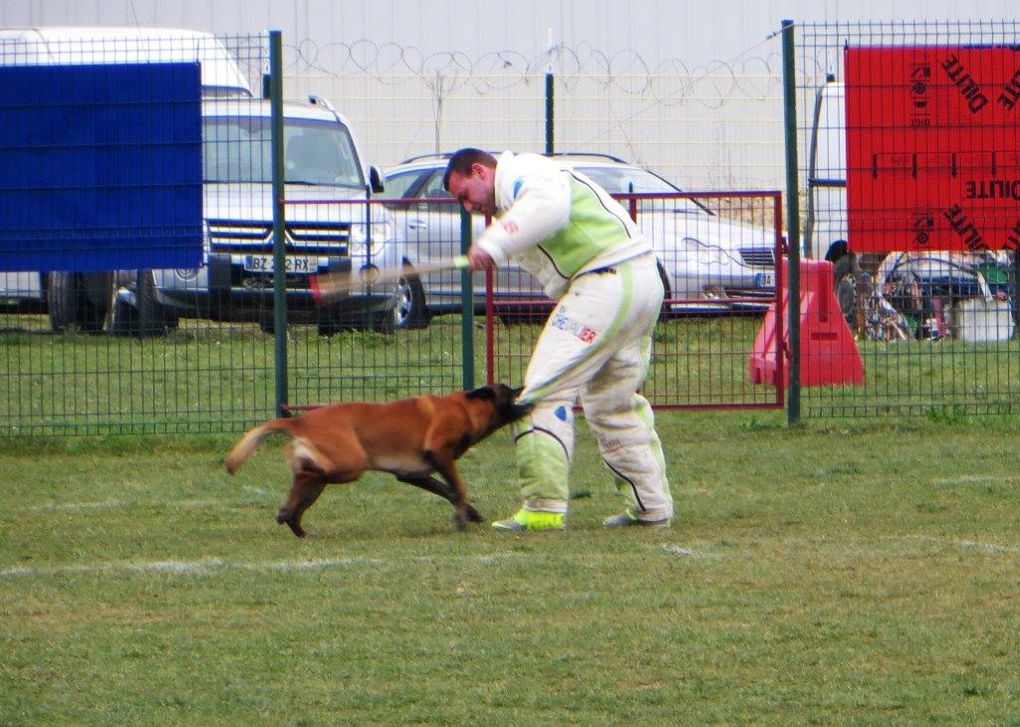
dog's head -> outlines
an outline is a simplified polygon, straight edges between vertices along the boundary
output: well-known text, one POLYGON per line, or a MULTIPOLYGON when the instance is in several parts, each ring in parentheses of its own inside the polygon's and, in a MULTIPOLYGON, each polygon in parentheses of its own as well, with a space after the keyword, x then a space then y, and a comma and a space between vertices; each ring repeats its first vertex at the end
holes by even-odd
POLYGON ((513 389, 502 384, 482 387, 466 392, 467 400, 484 401, 491 404, 493 415, 489 432, 518 420, 530 412, 532 408, 532 404, 518 404, 515 400, 522 390, 521 388, 513 389))

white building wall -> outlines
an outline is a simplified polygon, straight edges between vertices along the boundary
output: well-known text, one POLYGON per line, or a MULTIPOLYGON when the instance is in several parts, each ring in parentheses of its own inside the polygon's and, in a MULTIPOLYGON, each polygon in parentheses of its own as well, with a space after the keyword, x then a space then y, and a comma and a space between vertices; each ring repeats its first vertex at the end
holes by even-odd
POLYGON ((5 0, 0 5, 0 26, 69 25, 149 25, 202 29, 225 35, 282 30, 285 47, 286 91, 291 97, 313 93, 329 98, 351 118, 371 162, 384 166, 412 155, 469 144, 488 148, 545 149, 544 75, 550 67, 556 76, 556 150, 596 150, 638 161, 693 189, 777 189, 783 187, 782 66, 778 30, 784 17, 800 21, 1007 19, 1013 8, 1003 0, 758 0, 719 0, 709 3, 672 0, 523 0, 513 3, 453 0, 176 0, 5 0))
POLYGON ((1003 19, 1015 15, 1015 3, 999 0, 720 0, 709 2, 686 0, 522 0, 511 3, 488 0, 273 0, 5 0, 0 5, 0 26, 143 24, 194 28, 229 34, 278 29, 294 42, 309 40, 321 47, 335 41, 351 43, 360 39, 418 49, 423 55, 456 51, 473 58, 494 50, 513 50, 531 58, 548 48, 548 31, 552 27, 555 42, 574 47, 585 44, 611 57, 630 52, 637 53, 651 66, 676 58, 692 67, 737 56, 761 42, 778 28, 783 18, 814 21, 904 19, 1003 19))

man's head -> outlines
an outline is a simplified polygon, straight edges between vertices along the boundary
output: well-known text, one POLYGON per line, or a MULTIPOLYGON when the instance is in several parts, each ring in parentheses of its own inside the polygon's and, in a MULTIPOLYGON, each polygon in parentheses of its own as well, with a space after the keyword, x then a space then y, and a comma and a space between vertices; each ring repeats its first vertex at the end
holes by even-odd
POLYGON ((443 187, 469 212, 476 212, 492 216, 496 214, 495 193, 495 173, 497 161, 493 154, 474 148, 464 148, 454 153, 449 162, 443 180, 443 187))

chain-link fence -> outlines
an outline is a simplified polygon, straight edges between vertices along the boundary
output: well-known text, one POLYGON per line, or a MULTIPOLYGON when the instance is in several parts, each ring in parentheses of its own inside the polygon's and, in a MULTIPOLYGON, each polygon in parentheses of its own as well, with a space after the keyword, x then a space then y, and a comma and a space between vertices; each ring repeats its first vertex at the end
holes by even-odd
POLYGON ((41 29, 0 34, 5 89, 24 88, 3 97, 3 271, 0 275, 0 324, 4 355, 0 406, 8 434, 78 434, 224 431, 270 416, 282 399, 295 405, 345 398, 383 398, 428 389, 452 389, 463 385, 460 326, 436 325, 427 340, 415 338, 414 312, 403 300, 406 280, 383 289, 359 286, 341 299, 317 300, 311 280, 364 267, 399 265, 406 254, 392 218, 368 199, 371 180, 345 120, 324 102, 284 103, 281 134, 274 132, 272 103, 265 97, 270 45, 264 36, 219 38, 183 31, 41 29), (283 189, 288 202, 282 233, 285 271, 278 297, 274 242, 273 147, 277 138, 286 160, 283 189), (276 307, 283 308, 289 346, 278 346, 276 307))
MULTIPOLYGON (((1015 244, 868 252, 854 243, 854 206, 848 203, 846 148, 848 94, 869 88, 865 75, 847 85, 846 48, 1007 48, 1015 44, 1015 23, 858 23, 795 25, 801 240, 806 259, 829 259, 833 266, 799 268, 811 285, 799 334, 803 359, 789 361, 776 245, 782 221, 776 193, 687 194, 671 182, 710 187, 771 187, 782 171, 781 78, 775 41, 725 69, 629 69, 561 49, 549 99, 545 63, 501 56, 463 68, 425 63, 413 73, 330 73, 311 63, 288 84, 277 117, 269 98, 270 44, 265 36, 219 38, 176 31, 112 31, 102 37, 0 35, 5 87, 24 89, 2 99, 4 272, 0 272, 0 340, 4 349, 0 409, 8 435, 234 431, 274 413, 338 400, 385 399, 500 380, 519 384, 538 326, 551 308, 516 271, 499 271, 486 292, 485 278, 431 265, 457 253, 483 222, 465 223, 438 183, 445 160, 433 157, 389 167, 384 192, 374 182, 367 161, 388 161, 462 145, 539 150, 550 137, 557 151, 596 147, 601 154, 563 157, 625 200, 656 246, 669 294, 657 334, 647 393, 659 407, 781 407, 791 367, 807 385, 800 398, 806 416, 1013 412, 1018 384, 1015 244), (634 182, 649 166, 665 174, 652 189, 634 182), (340 294, 323 292, 322 282, 351 280, 340 294), (831 276, 835 305, 817 295, 831 276), (354 131, 367 128, 371 141, 362 145, 354 131)), ((992 174, 971 177, 972 191, 1012 213, 1020 170, 1000 137, 992 174)), ((964 205, 913 216, 903 238, 915 244, 950 228, 963 241, 976 239, 964 205)), ((980 156, 957 157, 945 138, 933 157, 978 170, 980 156)), ((955 71, 947 87, 976 104, 978 91, 955 71)), ((915 174, 915 156, 886 159, 896 174, 915 174)), ((1008 73, 996 93, 1011 99, 1008 73)), ((931 82, 931 100, 946 90, 931 82)))
MULTIPOLYGON (((197 316, 190 304, 172 297, 173 290, 208 291, 208 278, 202 265, 210 240, 202 209, 211 210, 213 192, 202 184, 202 170, 218 147, 201 145, 208 126, 217 124, 209 104, 233 105, 232 118, 256 127, 269 118, 260 101, 262 72, 269 67, 266 37, 244 36, 217 39, 207 34, 153 29, 143 31, 108 29, 94 36, 66 28, 0 32, 0 73, 4 73, 3 116, 3 269, 0 279, 4 357, 2 405, 5 432, 23 434, 185 431, 218 431, 244 419, 263 415, 273 400, 273 343, 232 320, 232 307, 224 303, 222 316, 197 316), (30 82, 21 94, 5 92, 30 82)), ((252 208, 250 192, 234 187, 242 203, 252 208)))
MULTIPOLYGON (((271 48, 265 37, 220 38, 182 31, 113 30, 89 33, 42 29, 3 36, 4 79, 24 84, 26 93, 4 98, 5 236, 1 334, 5 356, 0 401, 5 432, 24 435, 235 431, 278 410, 296 410, 334 400, 385 399, 482 383, 491 375, 519 384, 523 371, 496 367, 500 357, 523 360, 538 329, 527 321, 536 308, 534 294, 497 281, 498 311, 487 320, 484 282, 431 264, 462 251, 461 213, 440 188, 405 185, 403 197, 395 175, 387 193, 380 192, 347 119, 322 97, 276 104, 269 98, 271 48)), ((722 383, 685 399, 689 404, 776 405, 775 390, 748 390, 743 365, 759 313, 772 293, 777 223, 772 197, 752 202, 698 202, 637 166, 598 156, 600 181, 615 193, 648 192, 628 202, 657 244, 672 302, 657 347, 655 398, 659 404, 677 404, 674 388, 699 376, 722 383), (695 376, 679 360, 695 329, 699 332, 695 376), (673 324, 682 314, 691 322, 681 330, 673 324)))
POLYGON ((804 256, 832 261, 839 304, 857 342, 866 375, 861 386, 805 389, 803 412, 810 416, 856 416, 876 414, 998 413, 1014 411, 1020 384, 1020 353, 1016 330, 1016 239, 1010 232, 1020 218, 1010 184, 1020 177, 1016 156, 1016 118, 1008 111, 995 116, 996 97, 1012 98, 1019 24, 1013 21, 985 22, 946 21, 882 22, 796 24, 797 132, 804 256), (993 66, 963 68, 961 55, 974 59, 993 59, 993 66))

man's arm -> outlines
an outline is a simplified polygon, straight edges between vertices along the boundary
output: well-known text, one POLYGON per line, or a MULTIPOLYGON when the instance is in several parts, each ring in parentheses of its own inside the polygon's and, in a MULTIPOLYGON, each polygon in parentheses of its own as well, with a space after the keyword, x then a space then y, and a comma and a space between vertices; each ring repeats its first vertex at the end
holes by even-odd
POLYGON ((567 225, 570 215, 571 193, 569 173, 553 170, 551 173, 525 174, 513 179, 510 192, 514 200, 509 208, 485 230, 474 245, 468 255, 474 269, 493 263, 501 265, 505 264, 508 258, 540 243, 567 225), (482 257, 483 252, 489 259, 488 263, 482 257))

